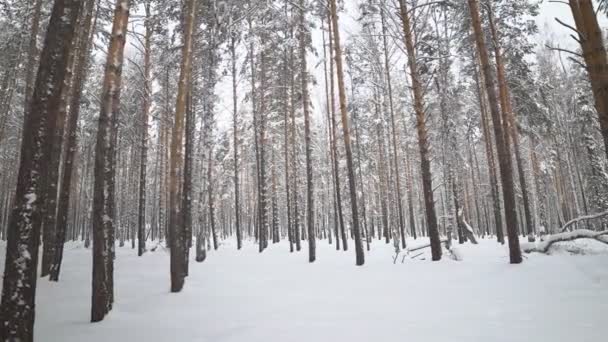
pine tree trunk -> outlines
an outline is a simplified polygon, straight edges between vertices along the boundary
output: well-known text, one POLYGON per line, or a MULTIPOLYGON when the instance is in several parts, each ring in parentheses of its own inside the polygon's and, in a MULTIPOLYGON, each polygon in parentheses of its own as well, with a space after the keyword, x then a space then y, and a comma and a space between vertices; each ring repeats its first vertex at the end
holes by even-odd
POLYGON ((138 256, 142 256, 146 250, 146 186, 148 139, 148 120, 151 104, 151 48, 152 28, 150 8, 151 4, 147 1, 144 5, 146 14, 145 25, 144 48, 144 91, 142 103, 142 128, 140 142, 141 146, 139 188, 138 221, 137 237, 138 243, 138 256))
MULTIPOLYGON (((78 148, 77 131, 83 89, 87 77, 88 67, 89 49, 92 43, 94 27, 93 14, 96 0, 87 0, 85 4, 86 15, 82 25, 82 35, 79 43, 77 59, 75 69, 75 76, 73 86, 73 93, 71 97, 69 118, 67 129, 67 148, 64 154, 62 182, 59 196, 55 234, 53 243, 55 244, 54 253, 50 266, 50 275, 49 280, 58 282, 63 255, 64 243, 66 238, 67 222, 70 199, 70 194, 72 186, 73 167, 78 148)), ((87 173, 81 177, 85 178, 87 173)))
POLYGON ((214 250, 218 250, 218 237, 216 229, 215 220, 215 207, 214 198, 213 173, 213 152, 211 148, 208 152, 207 182, 208 203, 209 217, 209 222, 211 230, 213 246, 214 250))
MULTIPOLYGON (((71 96, 75 56, 78 51, 78 42, 79 38, 77 33, 73 39, 68 60, 68 67, 62 88, 61 103, 57 115, 57 125, 52 138, 45 146, 46 150, 44 153, 47 157, 46 165, 47 165, 44 183, 45 191, 43 198, 44 202, 42 226, 43 252, 41 266, 41 277, 49 276, 51 262, 54 255, 56 228, 57 200, 58 190, 58 182, 60 174, 60 166, 68 106, 71 96)), ((85 37, 80 37, 80 39, 85 39, 85 37)))
POLYGON ((596 11, 594 9, 592 0, 569 0, 582 49, 582 53, 587 69, 595 101, 595 105, 599 118, 601 131, 604 141, 605 152, 608 157, 608 57, 604 43, 604 39, 601 28, 598 22, 596 11))
POLYGON ((403 210, 401 187, 401 180, 399 164, 399 150, 397 147, 397 134, 393 96, 391 76, 390 70, 389 49, 387 38, 387 26, 384 9, 380 9, 381 18, 384 54, 384 66, 386 78, 389 103, 389 109, 391 124, 391 131, 392 139, 394 172, 397 200, 398 215, 401 243, 402 248, 406 248, 406 241, 405 222, 403 210))
POLYGON ((307 223, 309 258, 309 262, 314 262, 316 258, 316 247, 315 224, 314 216, 315 212, 314 205, 314 189, 313 174, 310 117, 309 105, 308 76, 306 50, 307 35, 306 28, 305 7, 304 0, 299 0, 300 13, 299 35, 299 52, 301 72, 302 102, 304 116, 305 130, 305 143, 307 186, 307 223))
MULTIPOLYGON (((483 75, 479 75, 476 67, 474 75, 480 111, 484 140, 485 144, 486 158, 488 165, 488 169, 492 201, 493 204, 495 231, 498 243, 504 244, 504 237, 502 219, 502 210, 499 196, 498 181, 496 170, 496 164, 492 140, 492 135, 489 122, 488 122, 486 105, 481 84, 479 77, 483 78, 483 75)), ((477 65, 478 58, 475 58, 477 65)))
POLYGON ((193 35, 195 24, 196 8, 197 0, 188 0, 186 4, 186 11, 183 16, 185 21, 184 26, 183 45, 175 113, 175 119, 172 132, 169 177, 169 205, 170 211, 169 215, 170 245, 171 260, 170 264, 171 282, 171 292, 180 292, 184 284, 184 279, 187 274, 188 252, 185 235, 186 231, 180 210, 179 190, 180 178, 178 173, 184 166, 182 141, 184 137, 184 121, 187 108, 187 100, 189 93, 192 58, 193 35))
POLYGON ((293 47, 290 51, 290 62, 289 60, 291 98, 290 105, 291 128, 290 137, 292 165, 293 177, 292 181, 294 185, 292 190, 293 196, 293 200, 292 200, 294 212, 293 213, 294 220, 293 227, 293 238, 296 245, 296 251, 301 251, 300 220, 298 194, 298 179, 299 181, 298 172, 298 166, 296 150, 296 132, 297 128, 296 123, 296 98, 295 93, 296 89, 295 84, 295 56, 294 56, 293 47))
POLYGON ((342 57, 342 50, 340 40, 340 32, 338 24, 338 18, 336 0, 330 0, 330 10, 333 27, 335 58, 338 83, 338 90, 344 140, 347 162, 348 174, 350 190, 351 210, 352 214, 352 230, 354 239, 356 256, 356 265, 360 266, 364 264, 365 258, 361 239, 361 235, 357 202, 357 193, 351 144, 349 120, 348 116, 346 98, 346 92, 344 82, 344 77, 342 57))
MULTIPOLYGON (((343 210, 342 202, 341 187, 338 158, 337 135, 337 127, 335 107, 335 85, 334 62, 334 47, 333 24, 331 14, 329 14, 329 53, 330 65, 329 69, 330 77, 330 95, 331 119, 330 123, 331 129, 332 152, 333 168, 334 175, 337 206, 337 213, 339 226, 340 236, 342 243, 342 247, 344 251, 348 251, 348 242, 345 229, 343 210)), ((339 243, 336 248, 339 249, 339 243)), ((338 241, 338 237, 336 234, 336 238, 338 241)))
POLYGON ((232 75, 233 110, 233 137, 234 159, 234 185, 235 207, 235 226, 237 242, 237 248, 239 251, 242 247, 241 213, 240 202, 239 179, 239 167, 238 150, 239 146, 238 141, 238 101, 237 90, 236 43, 235 33, 233 32, 230 40, 230 44, 232 75))
POLYGON ((185 118, 185 126, 184 163, 183 180, 181 196, 181 222, 183 226, 183 233, 184 263, 185 275, 187 276, 189 272, 189 252, 192 245, 192 213, 193 183, 193 172, 194 134, 196 123, 192 98, 192 80, 188 76, 188 91, 185 118))
POLYGON ((72 39, 74 37, 81 5, 81 1, 69 0, 55 0, 41 56, 41 63, 36 80, 29 112, 24 123, 19 172, 12 213, 8 226, 7 246, 0 313, 0 341, 33 341, 35 309, 35 296, 37 276, 38 254, 40 239, 40 223, 42 218, 41 205, 42 194, 41 183, 45 168, 43 150, 52 138, 57 120, 57 111, 60 105, 62 86, 65 79, 72 39))
POLYGON ((116 159, 115 154, 117 122, 120 105, 120 95, 123 57, 129 14, 130 0, 117 0, 114 15, 111 39, 108 51, 103 87, 95 156, 95 176, 93 202, 93 269, 91 322, 101 321, 112 308, 113 298, 113 270, 115 217, 114 208, 114 181, 116 159))
POLYGON ((522 263, 522 259, 517 230, 517 221, 513 180, 513 174, 510 149, 508 138, 508 131, 505 132, 501 118, 497 98, 494 79, 484 38, 479 13, 478 0, 468 0, 469 7, 476 41, 477 48, 480 58, 486 85, 486 91, 488 95, 494 128, 503 192, 503 197, 505 205, 505 213, 507 224, 507 232, 509 239, 510 263, 522 263))
POLYGON ((513 144, 522 194, 526 225, 526 233, 530 241, 534 241, 534 231, 530 206, 528 187, 523 166, 523 160, 521 153, 519 130, 517 126, 515 115, 512 109, 510 96, 510 92, 506 77, 505 67, 502 56, 502 52, 500 48, 497 30, 494 20, 493 13, 491 5, 488 5, 490 29, 493 41, 495 61, 496 63, 499 92, 499 96, 502 112, 503 123, 506 125, 507 133, 513 140, 513 144))
POLYGON ((427 224, 427 228, 431 243, 432 260, 436 261, 441 259, 442 250, 437 223, 437 219, 434 204, 434 200, 432 182, 431 165, 428 134, 426 126, 426 115, 423 102, 422 84, 419 78, 416 56, 414 46, 414 41, 410 21, 410 17, 405 0, 400 0, 400 8, 406 47, 408 54, 408 60, 414 100, 414 110, 416 114, 418 137, 421 160, 421 169, 427 224))
POLYGON ((34 89, 34 83, 36 75, 37 60, 39 52, 37 46, 38 37, 40 28, 41 11, 43 0, 35 0, 34 3, 33 14, 31 22, 30 35, 28 46, 27 58, 25 83, 24 110, 25 116, 30 111, 31 99, 34 89))

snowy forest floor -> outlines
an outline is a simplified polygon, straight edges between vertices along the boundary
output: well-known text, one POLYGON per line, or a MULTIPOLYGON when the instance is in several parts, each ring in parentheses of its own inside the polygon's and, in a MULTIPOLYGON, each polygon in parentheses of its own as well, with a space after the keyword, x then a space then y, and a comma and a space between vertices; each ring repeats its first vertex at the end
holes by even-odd
MULTIPOLYGON (((272 245, 260 256, 254 243, 248 243, 238 252, 231 243, 224 243, 216 253, 211 250, 205 263, 190 262, 190 275, 181 294, 169 294, 169 252, 160 248, 139 258, 129 244, 117 250, 114 309, 102 323, 90 324, 91 252, 78 243, 67 244, 61 280, 58 284, 39 279, 37 295, 36 340, 45 342, 96 341, 212 342, 235 341, 327 341, 338 342, 407 340, 420 342, 445 341, 605 341, 608 328, 608 249, 585 255, 570 255, 561 248, 553 255, 530 254, 521 265, 509 265, 506 247, 497 245, 494 241, 481 239, 480 244, 458 246, 464 261, 455 261, 448 258, 436 263, 426 260, 406 258, 404 263, 393 264, 394 247, 375 241, 363 267, 354 266, 354 251, 338 252, 324 241, 318 243, 316 263, 308 264, 305 243, 300 253, 289 254, 287 243, 272 245)), ((5 243, 0 241, 0 271, 4 267, 5 243)), ((411 245, 424 243, 419 239, 411 245)))

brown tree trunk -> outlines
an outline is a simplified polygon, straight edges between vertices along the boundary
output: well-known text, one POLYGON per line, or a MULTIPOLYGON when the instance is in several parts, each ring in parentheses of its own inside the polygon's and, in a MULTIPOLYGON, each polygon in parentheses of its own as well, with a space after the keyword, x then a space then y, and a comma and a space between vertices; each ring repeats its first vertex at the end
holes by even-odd
POLYGON ((49 275, 51 262, 54 255, 56 228, 56 223, 58 184, 64 135, 68 106, 71 97, 75 56, 78 51, 78 39, 87 39, 84 37, 78 37, 78 32, 73 39, 68 60, 68 67, 62 88, 61 103, 57 115, 57 122, 55 132, 53 132, 53 136, 45 146, 46 150, 44 153, 47 159, 45 163, 47 165, 46 169, 44 182, 45 192, 43 196, 44 202, 42 228, 43 249, 40 276, 43 277, 49 275))
POLYGON ((508 134, 512 137, 519 178, 522 194, 524 211, 526 223, 526 233, 530 241, 534 241, 534 230, 530 205, 528 188, 521 153, 519 130, 517 126, 515 115, 512 108, 510 96, 510 90, 507 82, 505 68, 499 43, 499 39, 491 5, 488 5, 488 10, 490 28, 493 41, 495 61, 496 63, 498 83, 503 122, 505 123, 508 134))
MULTIPOLYGON (((58 282, 63 255, 64 243, 66 236, 67 220, 72 184, 73 168, 76 155, 78 148, 78 140, 77 129, 80 111, 80 104, 85 81, 87 76, 88 68, 89 49, 92 43, 94 27, 93 14, 96 0, 87 0, 85 4, 86 15, 82 25, 83 30, 81 38, 79 42, 77 60, 75 64, 75 77, 73 83, 73 92, 70 102, 70 110, 67 131, 67 148, 64 154, 62 182, 59 196, 55 234, 53 243, 55 244, 54 253, 50 266, 50 275, 49 280, 58 282)), ((85 172, 83 178, 87 177, 85 172)))
POLYGON ((412 80, 412 87, 414 98, 414 109, 416 114, 418 137, 421 160, 421 170, 423 185, 424 198, 426 210, 427 228, 431 243, 432 260, 436 261, 441 259, 442 253, 434 202, 428 134, 426 126, 426 115, 423 102, 422 84, 419 78, 418 70, 413 37, 410 21, 410 17, 405 0, 400 0, 400 4, 401 18, 403 22, 403 27, 410 71, 410 75, 412 80))
POLYGON ((304 0, 299 0, 300 11, 299 34, 299 49, 301 73, 302 100, 305 128, 306 171, 307 179, 307 227, 309 258, 309 262, 314 262, 316 258, 316 241, 314 221, 315 210, 314 203, 314 189, 313 174, 310 117, 309 105, 308 76, 306 50, 306 45, 308 38, 306 28, 306 13, 304 0))
POLYGON ((57 120, 57 111, 60 105, 62 86, 66 77, 66 70, 73 37, 74 37, 82 1, 68 0, 55 0, 41 56, 41 63, 36 80, 29 112, 24 123, 19 172, 12 213, 9 223, 0 315, 0 340, 33 342, 35 309, 35 299, 40 231, 42 190, 40 186, 45 168, 43 150, 52 138, 57 120))
POLYGON ((180 182, 179 171, 184 167, 183 152, 184 122, 187 106, 187 99, 189 94, 192 57, 193 35, 195 24, 196 8, 197 0, 187 0, 184 16, 184 28, 182 56, 176 103, 175 118, 172 133, 169 176, 170 212, 169 216, 170 244, 170 254, 171 292, 180 292, 184 284, 184 279, 187 274, 187 249, 184 223, 180 211, 179 187, 180 182))
POLYGON ((99 121, 95 157, 95 174, 93 208, 93 269, 91 322, 101 321, 112 308, 113 298, 113 271, 115 215, 114 210, 114 200, 115 146, 116 131, 118 127, 116 124, 120 109, 120 96, 123 58, 129 14, 130 0, 116 0, 111 38, 109 47, 103 84, 101 109, 99 121))
POLYGON ((490 63, 484 37, 479 13, 478 0, 468 0, 469 7, 476 41, 477 48, 480 58, 486 85, 486 91, 488 95, 494 128, 500 169, 507 225, 507 232, 509 239, 510 263, 521 263, 522 259, 517 230, 517 221, 511 157, 508 134, 504 129, 500 114, 495 86, 494 77, 490 63))
POLYGON ((240 215, 241 211, 240 205, 239 176, 239 169, 238 150, 239 146, 238 141, 238 101, 237 90, 236 43, 235 33, 233 31, 230 40, 230 44, 232 75, 233 108, 233 137, 234 159, 234 185, 235 207, 235 226, 237 241, 237 249, 242 249, 242 240, 241 219, 240 215))
MULTIPOLYGON (((333 49, 334 45, 333 32, 333 25, 331 15, 329 13, 329 56, 330 64, 329 68, 330 80, 330 113, 331 119, 330 123, 331 129, 331 138, 332 144, 331 148, 333 165, 333 176, 335 181, 336 203, 338 220, 339 226, 340 238, 342 242, 342 247, 344 251, 348 251, 348 243, 345 228, 342 202, 341 187, 338 158, 337 135, 337 127, 335 107, 335 85, 334 62, 334 53, 333 49)), ((339 249, 339 241, 336 248, 339 249)), ((339 240, 337 234, 335 239, 339 240)))
POLYGON ((34 89, 34 80, 36 71, 38 54, 37 42, 40 28, 41 11, 43 0, 34 0, 33 16, 31 22, 30 37, 28 45, 28 53, 26 68, 24 107, 26 115, 29 113, 31 101, 34 89))
POLYGON ((599 118, 601 131, 604 141, 605 152, 608 157, 608 57, 604 43, 604 39, 602 35, 602 29, 600 26, 594 9, 592 0, 569 0, 580 42, 595 101, 595 105, 599 118))
POLYGON ((138 241, 138 256, 142 256, 146 249, 146 185, 147 163, 148 139, 148 120, 151 104, 151 50, 152 28, 150 8, 151 4, 145 1, 144 5, 146 14, 145 25, 144 48, 144 91, 142 103, 142 115, 141 119, 142 128, 140 141, 141 145, 140 167, 139 190, 138 221, 137 237, 138 241))
POLYGON ((384 65, 387 82, 389 103, 389 108, 391 124, 391 130, 393 150, 394 175, 396 183, 396 189, 399 225, 402 248, 406 249, 406 241, 405 222, 403 208, 401 189, 401 181, 399 165, 399 150, 397 147, 397 134, 395 117, 393 99, 392 83, 391 79, 389 55, 387 37, 387 26, 384 9, 380 9, 381 17, 384 54, 384 65))
POLYGON ((353 233, 356 255, 356 265, 360 266, 364 264, 364 253, 361 238, 357 200, 357 195, 354 168, 351 144, 349 120, 348 116, 346 98, 346 92, 344 82, 344 77, 342 57, 342 52, 340 40, 340 32, 338 24, 338 18, 336 4, 336 0, 330 0, 330 10, 333 27, 335 57, 338 82, 338 89, 341 115, 345 149, 346 153, 349 183, 350 188, 351 210, 353 219, 353 233))
MULTIPOLYGON (((474 76, 476 84, 477 95, 480 108, 480 114, 481 118, 483 135, 485 144, 486 158, 488 165, 489 180, 490 184, 492 201, 494 210, 495 230, 496 236, 499 243, 504 244, 504 237, 502 219, 502 210, 499 196, 498 181, 496 170, 496 164, 492 140, 492 134, 488 123, 486 104, 484 98, 484 93, 481 86, 480 77, 483 78, 483 75, 479 75, 476 66, 474 76)), ((479 59, 475 56, 475 65, 479 59)))

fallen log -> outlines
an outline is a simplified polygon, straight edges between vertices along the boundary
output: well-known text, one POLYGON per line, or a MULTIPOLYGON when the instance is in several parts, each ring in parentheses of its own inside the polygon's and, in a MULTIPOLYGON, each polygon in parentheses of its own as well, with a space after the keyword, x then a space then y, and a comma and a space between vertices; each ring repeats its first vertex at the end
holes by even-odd
POLYGON ((561 233, 568 231, 571 226, 580 222, 589 220, 601 218, 605 216, 608 216, 608 211, 604 212, 590 215, 577 217, 567 222, 561 229, 561 233))
POLYGON ((603 243, 608 244, 608 230, 600 232, 584 229, 560 233, 548 236, 543 241, 536 243, 522 244, 522 250, 526 253, 538 252, 539 253, 547 253, 552 245, 559 242, 572 241, 579 239, 593 239, 603 243))
MULTIPOLYGON (((415 247, 413 248, 407 248, 406 251, 407 254, 423 249, 428 248, 431 246, 430 242, 415 247)), ((446 244, 448 241, 449 240, 445 238, 441 240, 442 245, 443 244, 446 244)))

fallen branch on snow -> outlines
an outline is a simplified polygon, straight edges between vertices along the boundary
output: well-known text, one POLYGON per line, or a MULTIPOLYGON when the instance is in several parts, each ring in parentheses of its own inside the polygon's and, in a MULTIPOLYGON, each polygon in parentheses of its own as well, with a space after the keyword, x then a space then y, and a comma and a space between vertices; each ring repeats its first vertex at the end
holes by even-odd
POLYGON ((605 217, 603 216, 608 216, 608 211, 604 212, 585 216, 581 216, 571 220, 564 225, 561 229, 561 233, 568 231, 571 226, 578 223, 582 221, 590 220, 605 217))
POLYGON ((553 244, 559 242, 572 241, 578 239, 593 239, 603 243, 608 244, 608 239, 606 235, 608 235, 608 230, 606 231, 598 232, 585 229, 581 229, 570 232, 565 232, 552 235, 545 237, 544 241, 534 244, 535 243, 522 244, 522 250, 526 253, 538 252, 539 253, 547 253, 553 244))
MULTIPOLYGON (((409 254, 412 252, 431 247, 431 246, 430 242, 415 247, 413 248, 408 248, 406 249, 406 253, 409 254)), ((448 239, 445 239, 445 238, 441 240, 441 243, 444 244, 448 242, 448 239)))

